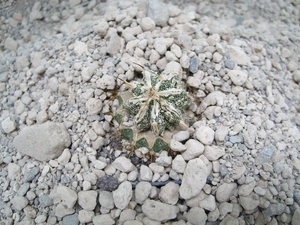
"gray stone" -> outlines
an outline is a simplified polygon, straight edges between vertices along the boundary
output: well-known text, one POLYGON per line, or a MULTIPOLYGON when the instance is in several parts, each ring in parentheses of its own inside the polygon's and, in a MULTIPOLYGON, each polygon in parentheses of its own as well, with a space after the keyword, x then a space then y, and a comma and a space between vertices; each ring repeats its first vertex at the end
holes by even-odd
POLYGON ((93 25, 93 28, 94 32, 98 34, 100 37, 104 37, 106 34, 109 27, 109 25, 106 21, 102 20, 98 22, 97 23, 94 27, 93 25))
POLYGON ((36 217, 34 221, 38 224, 40 224, 46 221, 47 217, 46 215, 42 214, 40 215, 39 215, 36 217))
POLYGON ((239 192, 238 192, 240 196, 246 196, 250 195, 250 194, 253 190, 256 184, 256 182, 254 181, 251 182, 246 184, 241 185, 239 188, 239 192))
POLYGON ((118 180, 114 177, 110 175, 106 175, 100 178, 98 183, 97 184, 99 188, 104 190, 107 191, 112 191, 116 190, 119 185, 119 184, 118 180))
POLYGON ((192 73, 196 73, 198 71, 199 67, 199 61, 198 57, 194 57, 190 59, 189 67, 189 71, 192 73))
POLYGON ((200 207, 206 210, 211 211, 215 210, 216 208, 216 204, 215 197, 212 195, 205 195, 205 196, 201 201, 200 199, 199 206, 200 207))
POLYGON ((40 75, 44 73, 46 70, 46 69, 43 65, 39 65, 34 71, 35 73, 40 75))
POLYGON ((126 208, 128 205, 132 197, 132 186, 130 182, 128 181, 124 181, 124 182, 120 184, 117 190, 113 191, 113 197, 115 205, 117 208, 122 210, 126 208))
POLYGON ((187 131, 181 131, 173 135, 172 139, 173 139, 180 142, 184 141, 188 139, 189 139, 190 135, 191 134, 187 131))
POLYGON ((78 204, 85 210, 94 210, 96 206, 97 202, 97 195, 98 195, 96 191, 92 190, 87 190, 89 191, 80 191, 78 194, 78 204))
POLYGON ((6 84, 2 82, 0 82, 0 93, 4 92, 5 90, 6 92, 6 84))
POLYGON ((214 132, 210 127, 202 126, 201 126, 196 130, 195 135, 196 137, 202 144, 207 145, 211 145, 213 143, 214 137, 214 132))
POLYGON ((88 172, 83 174, 83 178, 84 180, 89 182, 93 185, 95 185, 97 182, 97 176, 96 174, 91 172, 88 172))
POLYGON ((51 192, 50 196, 53 197, 57 197, 62 200, 62 205, 63 205, 70 209, 73 208, 77 201, 77 193, 73 190, 65 186, 59 186, 51 192))
POLYGON ((178 202, 179 198, 179 185, 174 183, 175 182, 170 182, 161 188, 159 195, 159 199, 163 202, 171 205, 175 205, 178 202))
POLYGON ((181 155, 178 155, 173 159, 172 164, 172 168, 175 172, 180 173, 184 173, 185 169, 187 164, 184 159, 181 155))
POLYGON ((296 83, 299 83, 300 81, 300 70, 296 70, 298 71, 294 71, 293 74, 293 78, 296 83))
POLYGON ((276 149, 275 146, 271 145, 268 145, 270 146, 266 146, 260 153, 259 152, 255 159, 255 164, 257 165, 261 165, 265 163, 270 163, 271 161, 271 159, 276 149))
POLYGON ((238 86, 242 86, 247 80, 248 76, 248 74, 240 70, 230 70, 228 73, 228 75, 233 83, 234 84, 238 86))
POLYGON ((155 28, 155 22, 149 17, 145 17, 141 19, 140 25, 143 31, 153 31, 155 28))
POLYGON ((17 164, 13 163, 9 163, 7 168, 8 172, 8 178, 11 180, 13 180, 17 178, 20 173, 21 169, 21 167, 17 164))
POLYGON ((125 221, 123 225, 142 225, 144 224, 140 221, 136 220, 128 220, 126 221, 125 221))
POLYGON ((153 45, 153 46, 156 51, 157 52, 161 55, 165 55, 166 51, 167 51, 167 47, 165 43, 159 39, 156 39, 153 45))
POLYGON ((228 134, 229 130, 227 126, 226 126, 220 125, 222 126, 219 126, 215 132, 215 140, 218 141, 223 142, 228 134))
POLYGON ((151 50, 151 54, 149 58, 150 58, 150 63, 155 64, 160 58, 160 56, 158 52, 153 49, 151 50))
POLYGON ((287 65, 287 68, 292 72, 296 71, 297 69, 298 71, 298 63, 292 60, 291 59, 287 65))
POLYGON ((67 215, 73 214, 75 211, 75 209, 73 208, 69 208, 61 203, 59 203, 59 205, 58 203, 54 209, 55 215, 56 217, 60 217, 61 218, 66 216, 67 215))
POLYGON ((221 39, 219 34, 213 34, 209 36, 209 38, 208 36, 206 40, 209 45, 214 46, 218 43, 219 43, 221 39))
POLYGON ((300 205, 300 190, 296 189, 294 192, 294 196, 293 194, 294 200, 298 203, 296 204, 300 205))
POLYGON ((88 47, 86 43, 79 41, 75 41, 74 46, 74 51, 76 54, 76 55, 80 56, 84 54, 87 54, 88 52, 88 47))
POLYGON ((25 173, 24 178, 23 177, 24 182, 29 182, 36 178, 36 176, 37 176, 39 172, 39 168, 37 167, 33 167, 31 170, 25 173))
POLYGON ((10 50, 8 51, 13 51, 17 50, 18 46, 18 44, 15 40, 10 37, 6 38, 4 45, 5 49, 10 50))
POLYGON ((33 191, 29 190, 26 194, 27 199, 30 200, 30 201, 35 199, 36 197, 36 195, 33 191))
POLYGON ((275 203, 273 203, 268 206, 266 210, 263 211, 263 213, 265 216, 269 216, 270 217, 276 215, 282 215, 280 214, 284 213, 285 207, 285 205, 281 203, 277 202, 275 203))
POLYGON ((40 196, 39 195, 38 201, 39 199, 39 205, 43 208, 53 205, 53 199, 51 198, 50 197, 48 194, 44 194, 40 196))
POLYGON ((253 145, 255 144, 255 140, 257 135, 257 129, 255 125, 251 124, 247 124, 244 129, 242 134, 244 141, 245 145, 249 148, 253 148, 254 147, 253 145))
POLYGON ((82 68, 81 76, 82 76, 84 82, 88 82, 90 80, 94 73, 97 67, 97 65, 92 64, 87 67, 82 68))
POLYGON ((118 32, 113 32, 111 35, 110 39, 107 46, 107 53, 111 55, 112 56, 116 55, 121 49, 121 39, 117 33, 118 32))
POLYGON ((73 7, 79 5, 80 4, 82 0, 69 0, 68 2, 69 6, 73 7))
POLYGON ((87 114, 92 116, 93 115, 97 115, 101 112, 102 108, 103 105, 101 100, 99 99, 94 98, 90 98, 86 103, 87 114))
POLYGON ((97 87, 102 89, 105 90, 113 90, 115 87, 116 83, 115 78, 111 75, 106 74, 104 75, 96 81, 96 85, 97 87))
MULTIPOLYGON (((7 72, 5 71, 6 72, 0 72, 0 82, 7 82, 9 80, 9 76, 7 72)), ((0 70, 1 71, 1 68, 0 70)))
POLYGON ((94 211, 86 210, 80 210, 78 214, 78 218, 80 222, 81 223, 83 224, 91 222, 95 214, 94 211))
POLYGON ((258 207, 260 202, 259 201, 259 196, 256 194, 252 192, 249 196, 239 196, 239 202, 244 209, 251 212, 257 208, 255 207, 258 207))
MULTIPOLYGON (((3 202, 2 200, 0 203, 0 207, 3 217, 5 216, 6 217, 12 217, 13 213, 12 208, 11 210, 11 205, 8 204, 3 202)), ((35 210, 33 214, 35 217, 36 213, 35 210)), ((25 209, 24 212, 26 213, 25 209)))
MULTIPOLYGON (((45 56, 43 52, 35 52, 35 51, 30 54, 31 67, 32 66, 34 68, 40 67, 38 66, 45 67, 41 65, 41 61, 45 56)), ((57 74, 57 70, 56 69, 52 67, 48 67, 47 71, 47 75, 51 76, 55 74, 56 72, 57 74)), ((39 72, 39 70, 36 71, 39 72)))
POLYGON ((32 22, 35 20, 39 20, 44 18, 44 17, 41 11, 35 10, 31 12, 29 16, 29 21, 32 22))
POLYGON ((156 201, 147 199, 142 206, 142 212, 150 219, 156 221, 164 222, 172 219, 176 218, 178 212, 178 208, 176 206, 172 206, 165 203, 159 202, 161 201, 156 201))
POLYGON ((16 122, 11 117, 7 117, 6 119, 1 122, 1 127, 4 133, 8 134, 12 132, 16 129, 17 125, 16 127, 16 122))
POLYGON ((234 217, 229 214, 227 215, 226 216, 224 219, 223 218, 219 225, 239 225, 240 223, 238 219, 234 217))
POLYGON ((159 154, 161 155, 157 158, 156 158, 155 162, 160 165, 162 166, 166 166, 171 165, 172 161, 172 157, 168 155, 168 152, 167 151, 163 151, 159 154))
POLYGON ((181 58, 182 54, 181 48, 177 45, 175 44, 174 43, 171 47, 171 51, 177 58, 181 58))
POLYGON ((134 210, 130 209, 126 209, 122 211, 119 218, 120 223, 124 223, 122 222, 127 221, 134 220, 137 212, 134 210))
POLYGON ((225 149, 221 147, 217 146, 205 146, 205 150, 204 155, 208 160, 213 161, 217 160, 218 159, 224 155, 225 155, 225 149))
POLYGON ((220 61, 224 58, 223 57, 219 52, 215 52, 213 55, 213 62, 217 63, 222 62, 220 61))
POLYGON ((153 176, 153 173, 150 168, 144 165, 141 165, 140 170, 140 180, 145 181, 151 181, 153 176))
POLYGON ((229 140, 230 140, 231 143, 236 144, 234 143, 239 143, 243 142, 243 139, 241 135, 237 135, 235 136, 231 136, 229 140))
MULTIPOLYGON (((180 34, 179 34, 178 38, 178 42, 181 46, 182 44, 183 49, 190 50, 191 50, 192 46, 193 40, 192 36, 186 33, 182 33, 180 34)), ((194 32, 193 30, 192 32, 194 32)))
POLYGON ((161 26, 162 27, 167 26, 167 23, 169 19, 169 12, 168 7, 166 4, 159 0, 153 0, 148 2, 148 17, 149 17, 154 21, 157 26, 161 26))
POLYGON ((69 161, 71 157, 71 154, 69 149, 65 149, 62 153, 58 158, 57 160, 59 164, 65 166, 69 161))
POLYGON ((16 61, 16 66, 18 71, 24 70, 22 69, 26 67, 27 67, 31 64, 30 63, 27 57, 25 56, 21 56, 17 58, 16 61))
POLYGON ((75 213, 75 214, 64 216, 62 222, 63 225, 78 225, 79 223, 78 214, 75 213))
POLYGON ((225 67, 232 70, 235 66, 235 61, 231 59, 226 59, 225 62, 225 67))
POLYGON ((180 65, 184 68, 186 69, 189 68, 190 59, 186 53, 183 53, 181 58, 180 59, 180 65))
POLYGON ((284 58, 290 58, 288 57, 292 56, 293 52, 287 48, 282 48, 281 53, 281 57, 284 58))
POLYGON ((69 147, 71 143, 70 137, 63 124, 51 122, 47 122, 43 124, 37 124, 32 126, 26 127, 14 138, 13 143, 14 147, 21 153, 32 157, 38 160, 43 161, 48 161, 59 156, 65 148, 69 147))
POLYGON ((144 225, 161 225, 161 223, 157 221, 152 220, 147 217, 144 217, 142 221, 143 221, 144 225))
POLYGON ((200 88, 201 84, 201 78, 196 75, 199 73, 192 75, 194 76, 189 76, 187 82, 188 85, 195 88, 200 88))
POLYGON ((185 151, 187 149, 185 145, 178 141, 174 139, 171 139, 170 143, 170 147, 172 151, 179 152, 185 151))
POLYGON ((229 52, 230 58, 236 62, 237 64, 242 66, 244 65, 248 65, 250 63, 250 59, 246 54, 240 47, 234 46, 228 46, 228 50, 229 52))
POLYGON ((298 225, 300 220, 300 208, 297 208, 294 213, 292 219, 291 223, 293 224, 291 225, 298 225))
POLYGON ((259 195, 262 196, 264 196, 266 193, 266 189, 261 188, 263 187, 258 186, 254 188, 254 192, 259 195))
POLYGON ((187 161, 197 157, 201 155, 204 151, 204 145, 198 141, 193 139, 189 139, 185 144, 187 150, 185 151, 181 154, 184 159, 185 160, 187 161))
POLYGON ((130 172, 134 169, 134 165, 131 163, 130 159, 127 158, 123 156, 121 156, 117 158, 112 164, 115 168, 123 172, 127 172, 126 173, 130 172))
POLYGON ((108 209, 113 209, 114 207, 114 202, 112 192, 104 191, 100 191, 99 197, 99 201, 100 205, 108 209))
POLYGON ((27 191, 28 191, 30 186, 29 183, 25 183, 21 185, 17 193, 17 195, 22 196, 26 195, 27 191))
POLYGON ((237 184, 235 183, 222 183, 217 189, 216 194, 216 198, 219 203, 225 202, 229 200, 229 198, 233 195, 237 188, 237 184))
POLYGON ((110 214, 104 214, 100 215, 93 217, 93 224, 96 225, 114 225, 115 223, 115 221, 111 218, 110 214))
POLYGON ((226 202, 222 202, 219 206, 220 215, 220 219, 223 219, 227 214, 232 212, 233 208, 233 205, 230 203, 226 202))
POLYGON ((203 209, 199 207, 195 207, 191 208, 189 212, 188 212, 186 216, 189 223, 196 225, 204 225, 206 224, 207 216, 204 210, 205 209, 203 209))
POLYGON ((157 174, 161 175, 165 174, 165 170, 164 167, 155 163, 151 163, 150 165, 149 163, 149 167, 153 172, 154 173, 159 173, 157 174))
POLYGON ((22 196, 18 196, 16 195, 11 201, 11 202, 15 208, 19 211, 20 211, 25 208, 28 204, 29 203, 28 199, 22 196))
POLYGON ((151 185, 149 182, 142 182, 144 181, 140 182, 136 185, 135 192, 135 201, 139 204, 143 204, 146 199, 147 199, 150 194, 152 186, 151 185))
POLYGON ((181 198, 185 199, 189 199, 199 194, 202 189, 206 183, 207 176, 208 176, 207 172, 207 168, 203 161, 201 159, 197 158, 189 161, 183 175, 182 182, 182 183, 179 190, 180 196, 181 198))

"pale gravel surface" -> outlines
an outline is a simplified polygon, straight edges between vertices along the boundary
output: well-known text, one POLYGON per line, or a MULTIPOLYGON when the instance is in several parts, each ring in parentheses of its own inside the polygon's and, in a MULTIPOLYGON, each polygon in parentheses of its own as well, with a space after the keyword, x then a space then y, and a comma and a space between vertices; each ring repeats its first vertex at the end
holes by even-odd
POLYGON ((300 131, 300 30, 299 25, 300 1, 240 1, 236 2, 216 0, 210 1, 150 1, 83 1, 79 0, 59 1, 4 1, 0 2, 0 148, 0 224, 102 224, 146 225, 159 224, 177 225, 192 224, 208 225, 217 224, 289 224, 296 225, 300 219, 300 131), (174 134, 169 146, 177 154, 169 154, 164 150, 154 159, 146 156, 147 149, 127 151, 120 140, 118 125, 113 116, 118 106, 116 95, 127 88, 117 77, 131 82, 142 77, 132 61, 150 65, 153 70, 184 70, 183 82, 194 101, 188 109, 187 118, 195 122, 187 129, 174 134))

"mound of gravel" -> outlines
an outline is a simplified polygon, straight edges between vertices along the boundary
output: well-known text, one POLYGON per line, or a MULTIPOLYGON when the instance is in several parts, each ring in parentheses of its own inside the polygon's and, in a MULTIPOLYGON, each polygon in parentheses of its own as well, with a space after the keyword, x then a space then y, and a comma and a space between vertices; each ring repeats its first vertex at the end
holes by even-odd
POLYGON ((1 154, 0 159, 0 216, 1 224, 55 224, 72 225, 76 224, 173 225, 198 224, 298 224, 300 219, 300 131, 300 70, 299 66, 300 40, 299 18, 300 2, 296 0, 283 1, 235 2, 217 0, 211 1, 136 1, 132 0, 120 1, 80 0, 58 1, 17 1, 0 2, 0 97, 1 154), (118 106, 117 94, 125 90, 126 86, 118 77, 129 82, 140 80, 142 76, 132 62, 149 65, 152 70, 169 72, 183 70, 182 80, 193 100, 188 110, 188 117, 194 123, 187 129, 173 134, 170 147, 174 154, 163 151, 153 158, 146 158, 147 149, 128 150, 119 136, 118 122, 112 117, 118 106))

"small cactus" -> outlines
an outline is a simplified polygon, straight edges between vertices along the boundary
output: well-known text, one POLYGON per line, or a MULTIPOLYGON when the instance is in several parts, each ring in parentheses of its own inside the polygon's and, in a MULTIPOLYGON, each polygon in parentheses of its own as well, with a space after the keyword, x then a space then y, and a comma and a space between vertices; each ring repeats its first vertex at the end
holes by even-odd
POLYGON ((184 111, 190 102, 190 98, 187 93, 182 87, 181 82, 177 74, 160 74, 142 66, 143 70, 143 81, 133 84, 123 81, 131 87, 131 97, 121 100, 122 105, 120 111, 116 115, 116 120, 121 124, 122 112, 124 109, 134 116, 135 127, 133 127, 131 132, 129 128, 123 129, 121 133, 122 137, 130 141, 134 140, 137 147, 147 147, 152 146, 154 151, 154 147, 157 146, 157 151, 164 150, 168 145, 163 139, 167 136, 171 136, 167 130, 171 131, 175 129, 180 123, 183 124, 182 117, 184 111), (155 140, 150 143, 148 139, 155 140), (152 130, 150 135, 148 130, 152 130), (143 132, 148 131, 148 133, 143 132))

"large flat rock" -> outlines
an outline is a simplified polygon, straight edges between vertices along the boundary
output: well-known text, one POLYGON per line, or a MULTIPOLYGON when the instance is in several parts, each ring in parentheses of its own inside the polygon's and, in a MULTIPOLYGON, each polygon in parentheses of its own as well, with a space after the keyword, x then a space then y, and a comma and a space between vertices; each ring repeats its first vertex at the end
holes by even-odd
POLYGON ((26 127, 14 138, 13 143, 14 147, 21 153, 32 157, 40 161, 48 161, 61 155, 62 151, 66 148, 70 146, 71 142, 70 137, 68 133, 63 124, 52 122, 47 122, 43 124, 37 124, 32 126, 26 127))

